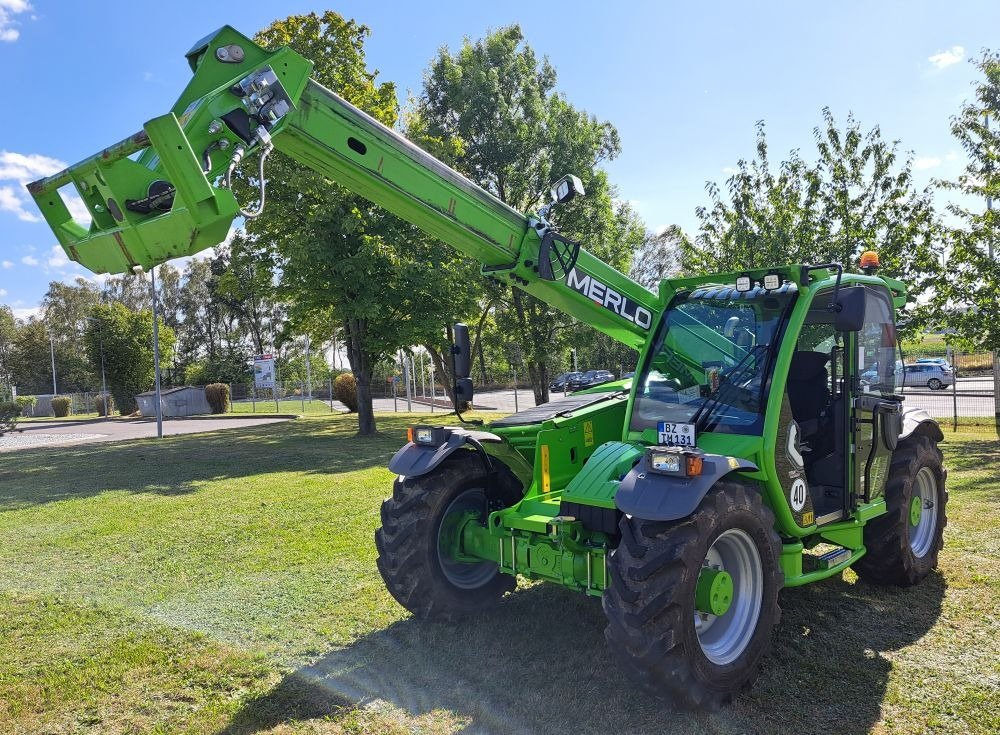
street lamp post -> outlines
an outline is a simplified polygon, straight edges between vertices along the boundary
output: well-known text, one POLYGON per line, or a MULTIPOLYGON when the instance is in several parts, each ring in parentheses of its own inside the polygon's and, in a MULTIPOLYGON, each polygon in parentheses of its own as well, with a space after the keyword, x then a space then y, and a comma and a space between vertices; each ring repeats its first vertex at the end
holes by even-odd
MULTIPOLYGON (((154 375, 155 411, 157 425, 157 438, 163 438, 162 419, 161 391, 158 328, 158 313, 155 274, 155 267, 150 269, 151 283, 153 329, 154 375)), ((135 274, 141 277, 142 271, 142 266, 137 265, 132 268, 135 274)))

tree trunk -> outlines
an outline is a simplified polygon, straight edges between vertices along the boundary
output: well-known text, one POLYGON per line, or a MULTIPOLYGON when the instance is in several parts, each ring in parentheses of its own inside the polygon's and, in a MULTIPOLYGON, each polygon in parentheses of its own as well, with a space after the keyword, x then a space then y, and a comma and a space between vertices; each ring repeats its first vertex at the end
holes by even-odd
POLYGON ((453 380, 451 372, 450 360, 445 360, 445 355, 440 352, 432 345, 423 344, 428 353, 435 367, 435 382, 440 382, 444 387, 449 401, 454 406, 453 394, 452 392, 453 380))
POLYGON ((371 384, 373 369, 371 357, 364 349, 364 335, 365 325, 363 320, 355 319, 345 320, 344 328, 349 360, 355 380, 358 403, 358 421, 359 425, 358 436, 374 437, 377 433, 372 401, 371 384))
POLYGON ((512 290, 512 298, 519 329, 518 339, 522 342, 528 341, 527 369, 535 400, 535 405, 540 405, 549 401, 547 373, 547 364, 542 360, 537 359, 537 353, 536 349, 540 341, 536 336, 533 329, 537 320, 538 314, 532 314, 530 319, 527 313, 530 304, 524 303, 527 296, 516 288, 512 290))

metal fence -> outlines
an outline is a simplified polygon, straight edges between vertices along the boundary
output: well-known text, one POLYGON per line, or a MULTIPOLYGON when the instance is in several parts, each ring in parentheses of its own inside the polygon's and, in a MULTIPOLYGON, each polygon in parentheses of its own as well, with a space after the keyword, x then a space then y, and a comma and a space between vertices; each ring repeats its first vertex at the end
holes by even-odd
MULTIPOLYGON (((901 391, 905 398, 904 406, 924 408, 941 424, 944 430, 998 434, 996 397, 994 387, 993 362, 991 353, 961 353, 952 351, 946 356, 953 368, 954 381, 935 391, 925 385, 912 384, 901 387, 901 391)), ((924 354, 906 354, 905 363, 912 366, 924 354)), ((943 357, 943 355, 926 355, 926 357, 943 357)))

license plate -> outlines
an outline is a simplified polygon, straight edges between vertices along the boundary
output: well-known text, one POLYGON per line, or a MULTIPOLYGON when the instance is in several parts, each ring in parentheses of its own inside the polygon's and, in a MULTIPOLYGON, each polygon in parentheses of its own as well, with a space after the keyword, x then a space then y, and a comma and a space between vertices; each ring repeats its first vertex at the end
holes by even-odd
POLYGON ((694 424, 688 423, 658 422, 658 444, 665 445, 691 447, 695 446, 696 433, 694 424))

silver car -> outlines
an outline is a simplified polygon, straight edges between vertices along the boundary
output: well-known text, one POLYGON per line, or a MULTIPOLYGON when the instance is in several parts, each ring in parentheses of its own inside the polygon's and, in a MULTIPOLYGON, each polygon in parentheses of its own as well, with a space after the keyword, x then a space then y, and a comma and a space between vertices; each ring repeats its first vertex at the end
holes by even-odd
POLYGON ((952 368, 937 363, 921 362, 913 364, 907 364, 904 368, 904 386, 925 386, 932 390, 942 389, 954 383, 954 374, 952 368))

